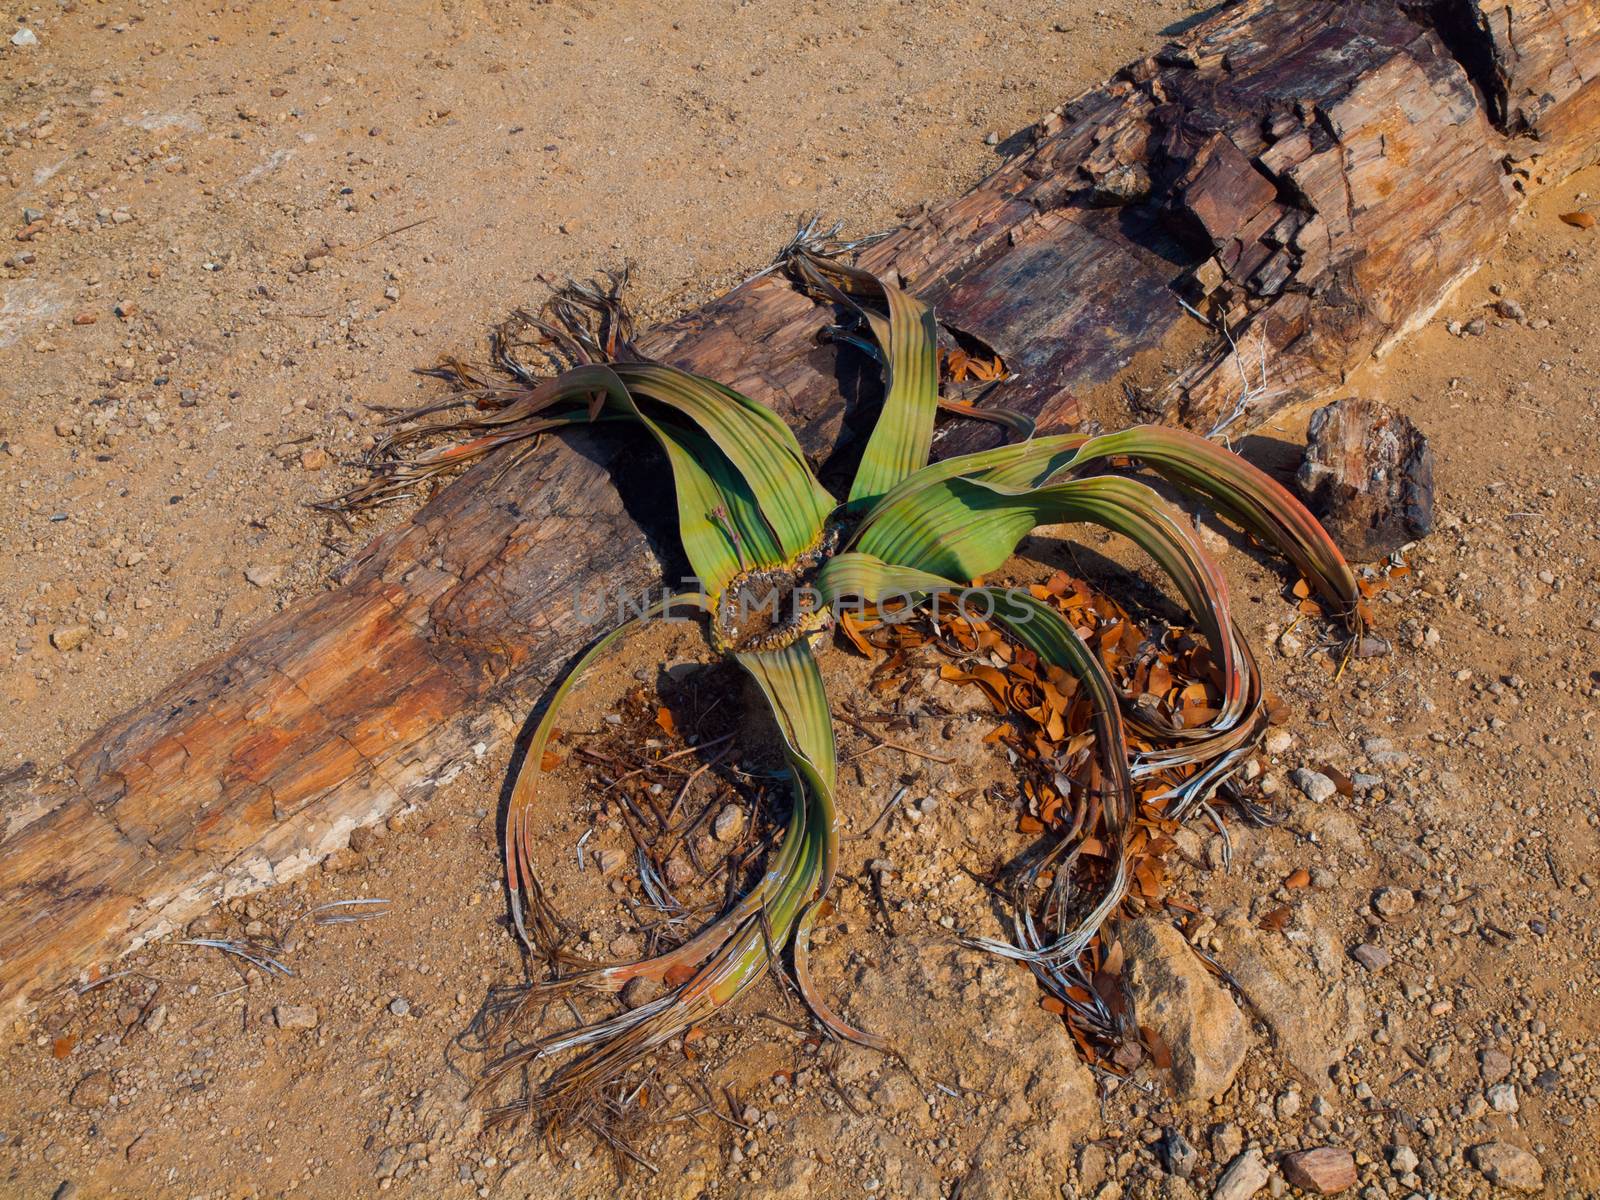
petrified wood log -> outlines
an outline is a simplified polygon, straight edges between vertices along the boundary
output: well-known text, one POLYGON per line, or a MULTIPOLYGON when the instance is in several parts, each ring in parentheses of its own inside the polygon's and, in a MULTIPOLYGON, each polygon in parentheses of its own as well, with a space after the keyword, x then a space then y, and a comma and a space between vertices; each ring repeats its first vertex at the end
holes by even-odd
POLYGON ((1507 149, 1508 164, 1519 179, 1557 178, 1594 159, 1600 140, 1600 91, 1591 86, 1600 72, 1600 4, 1593 0, 1419 0, 1410 5, 1437 29, 1472 74, 1482 92, 1493 121, 1513 138, 1507 149))
MULTIPOLYGON (((868 250, 863 260, 934 300, 949 330, 997 349, 1017 375, 991 402, 1034 413, 1044 428, 1152 417, 1240 433, 1283 405, 1314 397, 1426 316, 1504 234, 1518 198, 1502 162, 1531 137, 1549 162, 1574 163, 1591 153, 1595 53, 1591 4, 1503 5, 1520 24, 1503 34, 1486 2, 1483 25, 1459 19, 1466 0, 1435 4, 1246 0, 1043 120, 1033 145, 971 190, 868 250)), ((59 769, 7 796, 0 859, 0 1004, 14 1011, 83 970, 163 933, 220 898, 285 880, 343 844, 352 828, 423 797, 490 745, 512 736, 555 674, 590 634, 575 597, 639 589, 673 572, 608 476, 625 443, 587 434, 473 470, 351 559, 329 591, 307 599, 96 734, 59 769)), ((831 316, 770 275, 645 338, 647 352, 735 385, 774 406, 818 457, 849 441, 874 389, 866 363, 817 339, 831 316)), ((942 430, 939 453, 993 439, 993 428, 963 423, 942 430)))
POLYGON ((1352 561, 1374 561, 1431 532, 1433 517, 1433 453, 1425 437, 1406 416, 1367 398, 1347 398, 1319 408, 1308 425, 1308 443, 1296 481, 1309 506, 1352 561))

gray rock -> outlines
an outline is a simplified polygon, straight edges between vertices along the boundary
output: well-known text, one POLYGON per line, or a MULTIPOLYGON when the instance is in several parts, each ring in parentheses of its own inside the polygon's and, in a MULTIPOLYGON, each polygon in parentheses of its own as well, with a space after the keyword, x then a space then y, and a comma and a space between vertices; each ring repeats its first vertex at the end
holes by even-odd
POLYGON ((1388 951, 1377 945, 1369 943, 1364 943, 1352 948, 1351 957, 1371 973, 1379 973, 1391 964, 1392 958, 1388 951))
POLYGON ((1479 1056, 1480 1074, 1486 1085, 1493 1085, 1507 1078, 1512 1071, 1512 1062, 1508 1054, 1496 1047, 1483 1049, 1479 1056))
POLYGON ((1408 1146, 1398 1146, 1391 1149, 1389 1156, 1389 1163, 1393 1171, 1398 1174, 1406 1174, 1415 1170, 1419 1164, 1419 1159, 1416 1153, 1408 1146))
POLYGON ((1167 1127, 1157 1145, 1157 1151, 1164 1168, 1170 1174, 1187 1179, 1193 1172, 1198 1162, 1198 1151, 1177 1127, 1167 1127))
POLYGON ((409 1001, 403 997, 395 997, 388 1006, 388 1011, 395 1016, 404 1016, 409 1015, 411 1008, 409 1001))
POLYGON ((1514 1084, 1502 1082, 1489 1087, 1486 1093, 1486 1098, 1493 1111, 1503 1114, 1511 1114, 1519 1111, 1520 1105, 1514 1084))
POLYGON ((1226 1091, 1240 1068, 1249 1045, 1248 1023, 1227 991, 1217 984, 1178 931, 1165 920, 1146 918, 1131 923, 1121 939, 1127 956, 1125 975, 1133 998, 1137 1022, 1154 1030, 1171 1050, 1173 1090, 1180 1101, 1213 1099, 1226 1091))
POLYGON ((1321 773, 1305 768, 1297 768, 1291 774, 1291 780, 1295 785, 1307 798, 1316 803, 1325 803, 1337 795, 1337 787, 1331 778, 1321 773))
POLYGON ((1502 298, 1496 305, 1497 312, 1505 319, 1519 321, 1525 318, 1525 310, 1519 302, 1511 298, 1502 298))
POLYGON ((1472 1147, 1469 1153, 1473 1163, 1492 1184, 1516 1191, 1537 1192, 1544 1188, 1544 1170, 1538 1160, 1525 1149, 1508 1142, 1491 1142, 1472 1147))
POLYGON ((381 1180, 392 1177, 404 1159, 404 1154, 402 1148, 397 1146, 388 1146, 381 1152, 375 1165, 374 1177, 381 1180))
POLYGON ((1225 1169, 1212 1193, 1212 1200, 1247 1200, 1265 1187, 1270 1177, 1270 1172, 1266 1166, 1260 1150, 1252 1148, 1236 1156, 1225 1169))
POLYGON ((716 839, 724 843, 736 842, 742 835, 746 824, 744 811, 739 805, 731 804, 723 808, 714 819, 713 832, 716 839))
POLYGON ((274 585, 281 576, 281 568, 269 565, 252 565, 245 569, 244 574, 247 581, 254 586, 264 588, 274 585))

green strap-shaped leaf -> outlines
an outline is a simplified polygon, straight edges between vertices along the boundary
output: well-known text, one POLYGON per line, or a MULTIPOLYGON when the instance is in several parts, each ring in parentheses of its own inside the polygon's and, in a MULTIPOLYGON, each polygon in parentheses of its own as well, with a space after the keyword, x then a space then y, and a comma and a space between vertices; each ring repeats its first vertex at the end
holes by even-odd
POLYGON ((720 384, 659 363, 618 363, 612 368, 632 392, 669 407, 704 433, 744 480, 785 559, 791 559, 815 545, 835 504, 830 494, 816 481, 790 428, 768 408, 720 384))
MULTIPOLYGON (((973 403, 940 395, 937 405, 938 411, 1001 426, 1024 441, 1033 438, 1037 426, 1034 418, 1022 412, 998 406, 980 407, 973 403)), ((839 332, 834 335, 834 341, 853 345, 869 356, 882 367, 886 361, 877 342, 846 332, 839 332)))
POLYGON ((734 657, 756 681, 767 700, 784 739, 786 752, 791 765, 813 771, 825 782, 830 800, 836 771, 836 750, 830 710, 818 665, 805 638, 784 647, 768 651, 739 652, 734 657))
MULTIPOLYGON (((671 418, 658 421, 658 440, 670 439, 676 451, 683 453, 693 466, 682 474, 690 488, 699 488, 692 512, 701 512, 699 521, 688 522, 684 486, 678 486, 680 535, 687 555, 708 594, 715 596, 740 569, 779 565, 787 557, 747 480, 705 433, 671 418), (688 549, 693 537, 719 573, 708 578, 696 554, 688 549), (714 491, 706 492, 694 478, 694 467, 706 476, 714 491), (700 511, 709 500, 710 507, 700 511)), ((674 481, 680 477, 674 461, 674 481)))
POLYGON ((1064 472, 1071 472, 1110 457, 1127 456, 1136 459, 1172 483, 1203 499, 1286 557, 1334 608, 1334 614, 1355 632, 1361 628, 1361 595, 1355 578, 1342 553, 1318 521, 1293 494, 1275 480, 1224 447, 1188 431, 1164 426, 1142 425, 1086 441, 1064 472))
MULTIPOLYGON (((575 368, 557 378, 565 394, 604 393, 603 411, 634 419, 644 426, 666 453, 672 470, 678 510, 680 538, 685 552, 706 593, 716 595, 745 567, 780 565, 786 557, 747 474, 721 448, 703 424, 665 413, 658 417, 642 408, 618 369, 637 375, 637 364, 598 364, 575 368)), ((651 379, 657 383, 684 374, 662 367, 651 379)), ((712 400, 701 407, 700 416, 712 416, 707 410, 728 403, 712 400)))
POLYGON ((752 950, 765 955, 792 936, 796 982, 807 1003, 822 1024, 839 1037, 882 1049, 882 1039, 848 1024, 831 1009, 817 991, 809 969, 809 935, 833 882, 838 856, 839 834, 835 799, 836 751, 830 711, 817 663, 805 638, 777 651, 737 654, 738 660, 757 681, 779 724, 796 782, 796 803, 807 805, 804 859, 791 876, 793 885, 782 890, 768 903, 766 936, 772 941, 752 950))
POLYGON ((874 604, 888 598, 903 598, 912 603, 930 593, 943 591, 958 586, 954 581, 925 571, 889 563, 864 553, 846 552, 829 559, 817 573, 815 583, 823 606, 831 606, 847 598, 857 598, 874 604))
POLYGON ((954 457, 930 464, 895 486, 869 508, 858 526, 857 536, 891 509, 907 503, 909 498, 925 489, 958 477, 985 479, 1006 486, 1019 487, 1040 485, 1072 463, 1080 447, 1090 439, 1084 434, 1066 434, 1033 439, 1025 442, 954 457))
POLYGON ((1033 495, 1004 493, 969 478, 946 479, 918 490, 898 504, 882 510, 858 529, 852 545, 859 551, 888 562, 964 581, 974 579, 999 567, 1012 554, 1019 541, 1041 522, 1042 499, 1033 495))
POLYGON ((868 506, 898 483, 927 465, 938 404, 937 326, 932 307, 869 272, 831 260, 800 253, 793 262, 807 283, 862 316, 880 347, 885 380, 884 405, 867 445, 847 499, 852 506, 868 506), (871 297, 884 303, 887 316, 865 306, 860 297, 871 297))
POLYGON ((1023 537, 1041 524, 1091 522, 1127 537, 1154 559, 1172 580, 1209 639, 1226 683, 1222 725, 1232 724, 1242 710, 1247 690, 1222 575, 1186 523, 1145 483, 1116 477, 1093 477, 1033 488, 1010 488, 984 480, 957 478, 939 482, 906 498, 857 534, 860 551, 888 562, 954 579, 974 579, 1002 567, 1023 537))

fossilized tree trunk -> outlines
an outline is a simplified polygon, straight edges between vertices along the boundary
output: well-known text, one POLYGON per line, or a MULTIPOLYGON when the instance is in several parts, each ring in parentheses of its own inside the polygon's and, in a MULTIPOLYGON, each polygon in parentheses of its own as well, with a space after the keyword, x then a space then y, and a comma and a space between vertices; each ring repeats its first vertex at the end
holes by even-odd
MULTIPOLYGON (((1284 405, 1317 396, 1428 315, 1505 233, 1523 187, 1594 157, 1600 62, 1594 3, 1449 0, 1408 4, 1252 0, 1229 9, 1041 121, 1034 144, 974 189, 869 250, 863 261, 935 300, 947 327, 995 347, 1018 374, 992 401, 1036 414, 1045 428, 1152 417, 1238 433, 1284 405)), ((304 601, 96 734, 57 771, 7 801, 0 857, 0 1003, 16 1012, 46 989, 166 931, 219 898, 284 880, 344 844, 350 829, 427 794, 488 745, 512 736, 568 657, 593 634, 574 604, 576 590, 614 593, 656 582, 667 569, 607 474, 623 444, 586 435, 470 471, 401 526, 378 537, 343 568, 334 588, 304 601)), ((830 316, 772 276, 744 286, 645 339, 648 352, 732 384, 774 405, 819 457, 848 435, 871 389, 863 364, 816 340, 830 316)), ((941 453, 994 438, 990 426, 951 425, 936 444, 941 453)))
POLYGON ((1480 86, 1492 120, 1513 138, 1507 148, 1507 160, 1517 177, 1541 182, 1593 161, 1600 144, 1600 89, 1592 86, 1600 72, 1600 4, 1593 0, 1411 0, 1409 5, 1437 29, 1480 86))

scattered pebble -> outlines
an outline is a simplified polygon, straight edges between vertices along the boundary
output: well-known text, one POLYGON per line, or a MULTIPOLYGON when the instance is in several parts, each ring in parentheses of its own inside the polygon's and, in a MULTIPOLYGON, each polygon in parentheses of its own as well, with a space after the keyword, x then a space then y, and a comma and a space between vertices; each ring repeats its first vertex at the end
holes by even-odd
POLYGON ((1399 1146, 1392 1149, 1389 1156, 1389 1162, 1392 1170, 1397 1174, 1407 1174, 1413 1172, 1419 1164, 1419 1159, 1416 1153, 1408 1146, 1399 1146))
POLYGON ((1157 1147, 1163 1166, 1168 1173, 1185 1179, 1192 1174, 1198 1162, 1199 1152, 1176 1127, 1170 1127, 1165 1130, 1157 1147))
POLYGON ((692 865, 682 853, 675 853, 669 857, 665 867, 665 874, 669 884, 675 888, 681 888, 690 884, 696 878, 696 873, 692 865))
POLYGON ((92 628, 84 623, 55 629, 50 635, 51 645, 58 650, 65 652, 77 649, 87 641, 92 634, 92 628))
POLYGON ((255 565, 245 568, 244 575, 247 581, 254 586, 262 588, 270 587, 277 583, 281 575, 281 567, 267 565, 255 565))
POLYGON ((96 1070, 84 1075, 73 1089, 70 1102, 76 1107, 84 1109, 96 1109, 102 1107, 109 1101, 112 1094, 112 1080, 110 1074, 103 1070, 96 1070))
POLYGON ((317 1027, 319 1020, 319 1013, 315 1007, 283 1004, 274 1007, 274 1019, 278 1028, 285 1030, 310 1030, 317 1027))
POLYGON ((662 995, 661 985, 651 980, 643 978, 631 979, 621 990, 621 999, 624 1005, 631 1010, 637 1008, 662 995))
POLYGON ((1357 1181, 1357 1169, 1352 1151, 1341 1147, 1324 1146, 1292 1152, 1280 1159, 1279 1166, 1285 1179, 1291 1184, 1308 1192, 1321 1195, 1334 1195, 1354 1187, 1357 1181))
POLYGON ((1520 1107, 1515 1087, 1509 1083, 1502 1082, 1488 1088, 1486 1095, 1489 1105, 1496 1113, 1509 1114, 1518 1112, 1520 1107))
POLYGON ((1243 1147, 1244 1137, 1243 1132, 1235 1122, 1226 1122, 1214 1125, 1210 1131, 1210 1147, 1213 1158, 1220 1162, 1227 1162, 1239 1154, 1243 1147))
POLYGON ((713 830, 716 840, 725 843, 736 842, 743 834, 745 827, 745 813, 739 805, 729 804, 719 811, 714 821, 713 830))
POLYGON ((1485 1084, 1491 1086, 1507 1078, 1512 1071, 1512 1062, 1508 1054, 1497 1048, 1491 1047, 1482 1051, 1479 1057, 1480 1073, 1485 1084))
POLYGON ((1324 803, 1332 799, 1337 793, 1337 787, 1331 778, 1321 773, 1305 768, 1297 768, 1291 774, 1290 779, 1304 795, 1315 803, 1324 803))
POLYGON ((1395 920, 1412 912, 1416 904, 1415 894, 1408 889, 1397 887, 1388 886, 1377 889, 1372 898, 1372 908, 1386 920, 1395 920))
POLYGON ((1544 1187, 1544 1170, 1538 1160, 1525 1149, 1508 1142, 1491 1142, 1472 1147, 1470 1153, 1471 1161, 1489 1181, 1498 1186, 1521 1192, 1539 1192, 1544 1187))
POLYGON ((1247 1200, 1268 1183, 1270 1174, 1259 1149, 1252 1148, 1234 1157, 1219 1179, 1212 1193, 1212 1200, 1247 1200))

